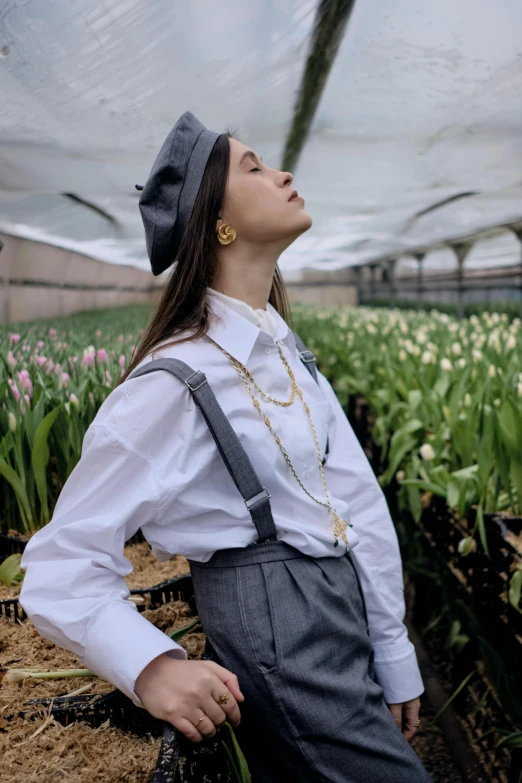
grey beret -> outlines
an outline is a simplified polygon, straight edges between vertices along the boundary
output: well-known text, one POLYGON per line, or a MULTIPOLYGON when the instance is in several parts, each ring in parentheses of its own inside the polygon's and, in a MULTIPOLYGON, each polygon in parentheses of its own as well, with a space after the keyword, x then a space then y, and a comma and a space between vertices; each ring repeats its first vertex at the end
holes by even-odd
POLYGON ((209 130, 190 112, 186 111, 177 121, 165 140, 157 156, 144 186, 135 185, 136 189, 142 191, 139 200, 139 206, 145 230, 146 246, 153 274, 158 276, 173 263, 191 216, 209 156, 220 134, 209 130))

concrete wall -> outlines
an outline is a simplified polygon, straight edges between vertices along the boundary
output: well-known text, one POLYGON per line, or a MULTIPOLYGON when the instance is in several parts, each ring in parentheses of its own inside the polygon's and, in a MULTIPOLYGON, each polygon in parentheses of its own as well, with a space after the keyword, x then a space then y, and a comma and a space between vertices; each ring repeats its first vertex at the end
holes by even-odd
POLYGON ((321 306, 348 305, 354 306, 357 305, 357 290, 355 286, 330 284, 328 285, 296 285, 291 283, 286 285, 290 302, 299 302, 321 306))
MULTIPOLYGON (((111 264, 96 260, 82 254, 41 242, 0 233, 4 245, 0 253, 0 324, 63 316, 79 311, 138 303, 152 304, 158 297, 167 275, 154 276, 149 272, 131 266, 111 264)), ((329 272, 311 269, 303 269, 288 275, 285 279, 290 302, 303 302, 320 306, 357 304, 357 288, 354 282, 352 269, 329 272)))
POLYGON ((40 242, 0 233, 4 246, 0 253, 0 323, 8 323, 67 315, 74 312, 134 303, 151 303, 155 301, 164 282, 164 276, 154 277, 151 272, 143 271, 131 266, 105 263, 76 252, 40 242))
POLYGON ((358 304, 358 290, 355 282, 353 270, 348 268, 334 271, 325 271, 313 269, 304 269, 285 279, 288 295, 291 302, 300 302, 322 306, 349 305, 354 306, 358 304))

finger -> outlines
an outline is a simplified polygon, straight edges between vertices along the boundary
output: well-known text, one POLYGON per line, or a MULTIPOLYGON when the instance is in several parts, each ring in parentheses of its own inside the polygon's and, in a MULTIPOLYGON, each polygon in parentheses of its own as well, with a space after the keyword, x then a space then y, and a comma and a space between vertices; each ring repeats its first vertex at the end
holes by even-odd
POLYGON ((185 718, 177 718, 174 720, 170 720, 167 716, 166 720, 172 724, 177 729, 189 740, 195 743, 202 742, 203 736, 198 729, 196 729, 191 721, 185 718))
POLYGON ((241 716, 240 709, 234 696, 231 692, 227 702, 220 703, 219 698, 223 693, 223 686, 221 682, 212 692, 212 696, 218 705, 218 706, 222 708, 232 723, 236 725, 240 722, 241 716))
POLYGON ((399 703, 400 704, 388 704, 388 706, 396 724, 402 732, 402 723, 403 705, 399 703))
POLYGON ((199 705, 202 711, 207 714, 212 722, 216 727, 221 725, 226 721, 228 716, 222 708, 220 704, 218 704, 211 694, 209 694, 203 698, 200 705, 199 705))
POLYGON ((406 703, 404 707, 404 728, 403 733, 406 739, 409 740, 413 737, 418 728, 416 724, 417 724, 419 720, 420 702, 412 702, 410 703, 406 703))
POLYGON ((213 721, 207 713, 206 715, 206 710, 199 710, 195 714, 194 720, 190 722, 197 725, 197 729, 203 736, 207 738, 215 736, 216 732, 216 727, 213 721), (205 718, 204 719, 200 721, 201 718, 205 718))
POLYGON ((232 672, 213 661, 204 660, 205 665, 209 666, 213 672, 227 687, 234 696, 237 701, 244 701, 244 696, 240 688, 237 676, 232 672))

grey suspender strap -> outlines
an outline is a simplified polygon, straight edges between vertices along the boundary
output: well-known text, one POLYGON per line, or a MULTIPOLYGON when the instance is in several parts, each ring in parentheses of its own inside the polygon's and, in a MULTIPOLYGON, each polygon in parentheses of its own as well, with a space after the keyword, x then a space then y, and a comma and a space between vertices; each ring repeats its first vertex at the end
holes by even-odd
MULTIPOLYGON (((299 351, 301 360, 317 383, 319 383, 317 374, 317 370, 315 362, 315 357, 313 353, 307 349, 304 343, 297 333, 293 331, 294 338, 299 351)), ((329 440, 327 435, 327 440, 324 457, 322 463, 324 466, 329 452, 329 440)))
POLYGON ((194 371, 191 367, 179 359, 169 358, 159 358, 143 365, 129 375, 127 380, 158 370, 167 370, 184 382, 191 392, 196 403, 201 410, 219 451, 232 478, 241 494, 250 513, 258 534, 259 542, 277 540, 276 529, 272 514, 267 490, 262 486, 247 454, 219 404, 203 372, 199 370, 194 371))
POLYGON ((166 370, 177 377, 186 384, 203 415, 224 462, 250 513, 258 534, 258 543, 273 541, 277 541, 277 534, 269 500, 270 496, 266 488, 262 486, 247 454, 219 404, 203 372, 199 370, 195 370, 184 362, 178 359, 164 357, 149 362, 135 370, 129 375, 127 380, 159 370, 166 370))

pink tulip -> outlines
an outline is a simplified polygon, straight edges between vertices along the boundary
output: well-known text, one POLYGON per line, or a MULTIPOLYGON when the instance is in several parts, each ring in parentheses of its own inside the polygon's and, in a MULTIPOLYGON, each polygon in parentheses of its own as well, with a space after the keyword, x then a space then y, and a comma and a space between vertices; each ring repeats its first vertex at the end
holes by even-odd
POLYGON ((9 333, 9 338, 10 344, 14 344, 18 343, 20 339, 20 335, 16 333, 9 333))
POLYGON ((43 340, 38 340, 36 344, 36 348, 39 349, 45 345, 43 344, 45 344, 43 340))
POLYGON ((102 332, 100 329, 97 329, 95 333, 95 334, 97 337, 101 336, 102 332))
POLYGON ((33 395, 33 387, 31 379, 28 370, 24 369, 18 373, 19 383, 22 389, 26 390, 31 399, 33 395))
POLYGON ((7 360, 9 367, 13 370, 17 363, 17 361, 14 356, 11 350, 9 350, 7 354, 7 360))
POLYGON ((68 385, 69 378, 69 374, 65 372, 63 372, 60 379, 58 388, 60 389, 68 385))
POLYGON ((53 339, 55 338, 57 334, 57 330, 54 328, 49 328, 49 336, 53 339))
POLYGON ((41 366, 47 362, 47 357, 43 356, 37 356, 36 359, 37 364, 41 367, 41 366))
POLYGON ((60 374, 61 370, 61 365, 58 361, 54 366, 54 371, 56 375, 60 374))
POLYGON ((101 348, 96 351, 96 356, 99 362, 108 362, 108 356, 106 350, 103 348, 101 348))
POLYGON ((95 356, 95 354, 91 353, 87 352, 89 353, 85 353, 81 361, 81 365, 84 366, 89 366, 93 364, 95 356))
POLYGON ((122 334, 120 334, 117 339, 117 341, 121 343, 122 342, 124 341, 124 335, 122 334))
POLYGON ((8 380, 9 384, 14 396, 17 401, 20 399, 20 392, 14 382, 10 377, 8 380))
POLYGON ((69 395, 69 399, 71 403, 72 403, 78 408, 81 406, 77 397, 74 393, 72 393, 69 395))
POLYGON ((126 358, 122 353, 119 358, 119 364, 122 369, 124 369, 126 364, 126 358))

